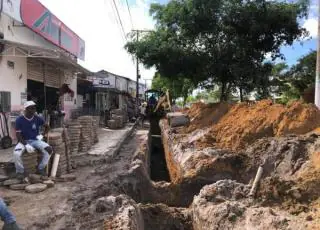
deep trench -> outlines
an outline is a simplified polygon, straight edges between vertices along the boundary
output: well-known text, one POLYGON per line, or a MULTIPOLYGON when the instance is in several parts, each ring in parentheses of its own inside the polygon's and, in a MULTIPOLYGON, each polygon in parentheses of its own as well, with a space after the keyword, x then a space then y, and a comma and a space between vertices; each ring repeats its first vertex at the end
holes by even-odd
POLYGON ((165 181, 170 182, 170 178, 169 174, 165 157, 165 154, 161 137, 161 130, 159 124, 159 119, 157 118, 152 118, 148 121, 150 121, 149 136, 149 143, 150 165, 150 176, 151 180, 156 181, 165 181))

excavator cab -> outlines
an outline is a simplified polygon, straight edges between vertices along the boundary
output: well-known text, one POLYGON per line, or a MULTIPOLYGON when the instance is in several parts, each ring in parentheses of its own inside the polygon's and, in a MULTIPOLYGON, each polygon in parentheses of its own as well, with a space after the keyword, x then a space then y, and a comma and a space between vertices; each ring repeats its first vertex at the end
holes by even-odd
POLYGON ((152 90, 147 90, 145 93, 145 102, 147 103, 146 112, 147 117, 156 116, 162 116, 163 115, 161 107, 159 110, 155 111, 156 108, 160 99, 164 94, 162 91, 156 90, 154 90, 150 89, 152 90))

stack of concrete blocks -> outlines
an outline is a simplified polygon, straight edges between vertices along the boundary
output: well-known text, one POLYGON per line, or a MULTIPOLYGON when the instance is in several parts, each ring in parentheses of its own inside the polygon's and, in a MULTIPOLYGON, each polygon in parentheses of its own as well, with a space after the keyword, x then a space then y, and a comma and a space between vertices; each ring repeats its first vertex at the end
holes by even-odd
POLYGON ((81 125, 81 131, 80 138, 79 151, 82 152, 87 152, 91 147, 93 143, 92 131, 93 127, 93 121, 92 116, 82 116, 78 118, 78 119, 81 125))
POLYGON ((66 144, 63 139, 63 134, 62 130, 54 130, 57 132, 53 132, 49 133, 49 143, 50 145, 53 149, 53 155, 51 158, 51 163, 53 163, 53 161, 55 154, 59 154, 60 155, 58 167, 57 172, 57 176, 67 174, 68 170, 68 159, 66 151, 66 144))
POLYGON ((74 120, 66 123, 67 130, 69 141, 69 148, 71 157, 73 155, 74 155, 78 154, 79 150, 80 137, 81 131, 81 126, 79 122, 80 121, 74 120))
POLYGON ((93 142, 94 144, 99 142, 98 133, 99 124, 100 116, 94 116, 93 119, 93 130, 92 128, 93 134, 92 132, 93 138, 93 142))
POLYGON ((111 129, 116 129, 123 128, 128 119, 128 115, 127 114, 124 110, 118 109, 111 111, 111 120, 108 121, 108 127, 111 129))
POLYGON ((22 159, 25 173, 34 174, 37 172, 38 160, 39 156, 41 156, 41 154, 40 152, 36 150, 37 151, 33 153, 29 153, 26 151, 24 151, 22 155, 22 159))

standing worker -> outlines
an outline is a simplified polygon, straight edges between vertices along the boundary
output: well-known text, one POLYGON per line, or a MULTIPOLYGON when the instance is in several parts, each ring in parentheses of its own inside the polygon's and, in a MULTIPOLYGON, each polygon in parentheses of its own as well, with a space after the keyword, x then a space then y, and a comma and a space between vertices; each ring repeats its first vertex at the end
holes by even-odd
POLYGON ((38 173, 43 176, 47 176, 45 168, 47 165, 50 158, 50 154, 52 153, 52 148, 45 142, 40 139, 38 139, 40 127, 44 127, 45 128, 44 132, 47 133, 49 129, 49 127, 42 118, 36 115, 36 104, 32 101, 27 101, 24 105, 25 110, 23 115, 19 116, 16 120, 16 132, 18 143, 15 148, 13 153, 16 170, 18 178, 24 179, 27 175, 24 169, 23 162, 21 157, 25 150, 29 153, 35 154, 35 149, 39 150, 42 154, 42 160, 38 167, 38 173))
POLYGON ((143 128, 144 124, 144 121, 146 117, 146 110, 147 104, 148 103, 144 102, 140 105, 140 113, 141 125, 143 128))

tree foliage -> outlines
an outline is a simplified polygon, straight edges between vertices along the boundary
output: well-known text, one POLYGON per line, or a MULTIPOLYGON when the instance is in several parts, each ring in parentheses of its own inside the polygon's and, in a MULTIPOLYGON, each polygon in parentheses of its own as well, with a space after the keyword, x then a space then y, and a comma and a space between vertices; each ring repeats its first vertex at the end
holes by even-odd
POLYGON ((280 48, 283 44, 291 45, 295 40, 308 34, 298 23, 298 19, 306 16, 308 1, 302 0, 295 2, 256 0, 251 1, 241 0, 172 0, 167 5, 152 4, 150 12, 156 22, 156 30, 143 36, 140 41, 133 40, 127 43, 125 47, 130 54, 136 55, 146 67, 155 67, 161 76, 170 76, 170 79, 188 79, 195 85, 200 84, 210 89, 215 85, 219 85, 221 89, 221 100, 226 100, 228 94, 236 88, 240 88, 240 92, 247 93, 251 92, 265 77, 263 73, 266 67, 262 63, 266 53, 271 53, 273 58, 281 57, 280 48), (260 75, 262 79, 257 80, 260 75))
POLYGON ((281 89, 282 94, 283 102, 287 102, 294 99, 300 99, 303 95, 306 90, 313 91, 316 73, 316 51, 310 51, 308 54, 302 57, 298 60, 297 64, 293 65, 287 72, 282 73, 282 78, 284 83, 281 89))
POLYGON ((156 73, 152 81, 152 88, 157 90, 161 90, 164 91, 169 90, 172 99, 175 100, 178 98, 183 98, 183 105, 185 105, 188 97, 192 92, 195 89, 195 85, 187 78, 173 78, 173 79, 166 77, 161 76, 159 73, 156 73))

